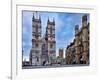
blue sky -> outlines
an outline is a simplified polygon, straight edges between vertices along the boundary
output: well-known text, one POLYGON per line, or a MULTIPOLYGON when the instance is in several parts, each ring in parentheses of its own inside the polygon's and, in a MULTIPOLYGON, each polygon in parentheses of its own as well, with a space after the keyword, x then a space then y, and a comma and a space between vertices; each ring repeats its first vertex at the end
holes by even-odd
MULTIPOLYGON (((81 27, 82 23, 82 16, 85 14, 81 13, 69 13, 65 12, 67 13, 53 12, 37 12, 37 13, 33 11, 23 11, 23 15, 22 13, 23 19, 22 17, 23 21, 23 24, 22 22, 23 26, 23 33, 22 31, 23 39, 22 44, 24 52, 24 60, 25 58, 28 59, 29 57, 29 55, 32 44, 31 39, 32 41, 32 20, 33 12, 35 16, 37 19, 40 15, 41 16, 41 20, 42 24, 41 22, 42 28, 42 37, 45 33, 45 30, 47 29, 45 29, 47 25, 47 21, 49 17, 50 21, 53 21, 53 17, 55 21, 55 26, 56 30, 55 28, 56 36, 56 55, 58 55, 58 51, 60 47, 61 48, 65 49, 70 42, 72 42, 74 38, 75 33, 74 29, 76 24, 80 25, 78 26, 81 27)), ((89 20, 89 13, 88 15, 88 22, 89 20)))

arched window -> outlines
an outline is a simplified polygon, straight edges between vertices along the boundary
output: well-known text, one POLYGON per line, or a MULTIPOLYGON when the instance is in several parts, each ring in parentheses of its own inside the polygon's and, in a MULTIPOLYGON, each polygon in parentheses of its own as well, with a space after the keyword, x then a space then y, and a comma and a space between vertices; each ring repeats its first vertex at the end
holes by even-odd
POLYGON ((37 47, 40 45, 37 43, 34 45, 37 47))
POLYGON ((51 42, 50 47, 51 48, 53 48, 53 44, 51 42))

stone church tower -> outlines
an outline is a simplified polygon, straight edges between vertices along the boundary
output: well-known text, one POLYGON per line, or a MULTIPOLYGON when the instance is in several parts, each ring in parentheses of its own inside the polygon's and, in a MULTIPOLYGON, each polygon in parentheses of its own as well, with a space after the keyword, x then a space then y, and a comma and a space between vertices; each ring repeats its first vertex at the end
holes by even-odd
POLYGON ((47 46, 48 50, 47 48, 48 52, 49 60, 49 64, 50 62, 51 64, 55 62, 54 60, 56 56, 56 47, 55 34, 55 23, 54 18, 52 22, 48 19, 47 23, 46 34, 47 46))
POLYGON ((36 19, 34 15, 33 14, 32 23, 32 48, 30 52, 30 65, 43 65, 45 63, 51 64, 55 62, 56 54, 56 48, 55 33, 55 21, 53 21, 55 20, 51 21, 48 19, 47 23, 46 32, 44 36, 43 37, 42 39, 41 34, 41 17, 37 18, 36 19))
POLYGON ((82 18, 82 27, 79 31, 79 27, 77 24, 75 27, 75 48, 76 54, 75 55, 77 65, 78 63, 79 65, 81 60, 83 64, 89 64, 89 23, 87 21, 87 15, 84 15, 82 18))
POLYGON ((79 25, 76 25, 75 28, 75 52, 76 50, 75 57, 76 63, 79 64, 80 62, 80 44, 79 46, 80 40, 80 34, 79 29, 79 25))
POLYGON ((41 19, 40 15, 38 19, 36 16, 36 19, 33 13, 32 24, 32 48, 30 52, 30 64, 33 65, 41 65, 41 51, 42 53, 41 46, 42 46, 41 41, 41 19))
POLYGON ((82 36, 83 50, 82 57, 83 63, 89 64, 89 25, 87 21, 87 15, 84 15, 82 18, 82 36))
POLYGON ((82 16, 82 26, 79 30, 79 25, 75 25, 75 38, 73 42, 73 45, 68 45, 66 49, 66 62, 67 64, 71 64, 71 60, 73 64, 89 64, 90 60, 89 62, 89 35, 90 37, 89 32, 90 32, 89 29, 89 23, 87 19, 88 15, 86 14, 82 16), (73 53, 73 55, 70 54, 73 53))

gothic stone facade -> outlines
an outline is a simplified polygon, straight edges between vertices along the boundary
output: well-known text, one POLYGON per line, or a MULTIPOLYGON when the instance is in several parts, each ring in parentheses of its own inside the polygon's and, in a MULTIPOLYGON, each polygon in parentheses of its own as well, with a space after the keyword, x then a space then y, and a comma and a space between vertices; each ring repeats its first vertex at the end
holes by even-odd
POLYGON ((44 61, 45 63, 48 62, 49 64, 53 63, 56 56, 56 49, 55 45, 56 47, 55 34, 55 23, 54 19, 51 23, 48 18, 47 24, 45 36, 42 38, 41 35, 41 31, 42 33, 41 28, 41 17, 37 18, 34 17, 34 13, 33 15, 32 22, 32 48, 30 52, 30 65, 43 65, 44 61))
POLYGON ((56 56, 56 47, 55 34, 55 21, 53 19, 53 22, 50 22, 48 18, 48 20, 46 29, 45 40, 46 38, 47 51, 48 57, 49 55, 49 61, 48 59, 49 63, 54 63, 55 61, 54 60, 56 56))
POLYGON ((32 48, 30 52, 30 64, 33 65, 41 65, 41 53, 42 55, 41 49, 42 51, 41 46, 42 46, 41 43, 42 42, 41 39, 41 20, 40 16, 39 19, 36 19, 33 14, 32 23, 32 48))
POLYGON ((73 42, 69 45, 67 46, 66 51, 66 64, 89 64, 89 23, 87 21, 87 15, 84 15, 82 18, 82 27, 79 31, 79 25, 76 25, 75 28, 75 38, 73 42))

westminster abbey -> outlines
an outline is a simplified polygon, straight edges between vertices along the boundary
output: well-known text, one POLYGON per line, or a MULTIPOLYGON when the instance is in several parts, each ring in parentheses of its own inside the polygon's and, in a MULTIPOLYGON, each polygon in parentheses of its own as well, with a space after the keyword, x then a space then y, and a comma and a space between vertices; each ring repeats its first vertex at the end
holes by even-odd
POLYGON ((41 19, 40 15, 39 18, 36 18, 34 15, 33 13, 32 22, 32 47, 30 53, 30 65, 43 65, 45 63, 50 63, 48 64, 54 63, 54 60, 56 56, 56 48, 55 33, 55 22, 53 18, 53 21, 50 21, 48 17, 46 29, 46 31, 43 37, 42 37, 41 33, 42 35, 42 31, 41 27, 42 28, 41 23, 41 19))
POLYGON ((32 22, 32 47, 30 51, 29 64, 35 66, 39 66, 43 65, 44 67, 44 64, 58 64, 58 63, 66 65, 69 64, 88 64, 90 63, 89 58, 89 22, 86 20, 88 19, 86 14, 82 16, 82 24, 79 30, 79 25, 75 25, 75 30, 74 28, 75 33, 74 31, 75 36, 74 40, 70 44, 66 46, 65 55, 65 59, 63 56, 63 49, 59 49, 59 56, 57 59, 56 53, 56 49, 55 32, 55 22, 54 18, 51 22, 48 17, 47 24, 45 29, 45 33, 42 38, 42 24, 40 15, 38 18, 34 16, 34 15, 33 13, 32 22))

